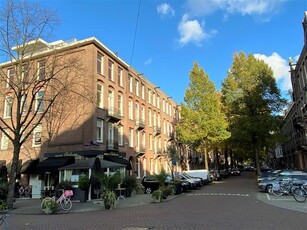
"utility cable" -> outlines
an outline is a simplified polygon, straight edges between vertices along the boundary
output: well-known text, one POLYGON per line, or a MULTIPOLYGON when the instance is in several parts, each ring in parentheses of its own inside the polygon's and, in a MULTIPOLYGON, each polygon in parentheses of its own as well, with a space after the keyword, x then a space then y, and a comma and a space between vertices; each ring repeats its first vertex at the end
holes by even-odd
POLYGON ((139 0, 138 10, 136 23, 133 42, 132 52, 131 56, 130 65, 132 65, 133 56, 134 54, 134 50, 136 38, 138 24, 139 16, 140 12, 141 0, 139 0))

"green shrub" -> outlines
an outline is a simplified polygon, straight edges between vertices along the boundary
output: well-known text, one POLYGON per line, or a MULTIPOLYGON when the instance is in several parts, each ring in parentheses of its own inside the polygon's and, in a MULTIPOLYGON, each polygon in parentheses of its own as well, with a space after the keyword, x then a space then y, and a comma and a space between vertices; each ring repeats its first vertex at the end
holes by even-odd
POLYGON ((4 211, 8 209, 8 206, 5 200, 0 200, 0 212, 4 211))
POLYGON ((88 177, 84 176, 81 176, 83 177, 80 177, 78 182, 78 186, 81 190, 85 191, 89 188, 90 184, 90 181, 88 177))
POLYGON ((47 214, 51 214, 55 212, 58 208, 58 203, 52 199, 44 199, 42 202, 41 207, 43 211, 47 214))

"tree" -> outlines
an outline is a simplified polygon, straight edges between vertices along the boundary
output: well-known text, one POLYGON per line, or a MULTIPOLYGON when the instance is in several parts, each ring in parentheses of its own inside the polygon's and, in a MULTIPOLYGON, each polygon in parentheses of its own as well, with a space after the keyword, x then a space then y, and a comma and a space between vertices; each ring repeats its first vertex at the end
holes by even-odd
MULTIPOLYGON (((27 152, 27 141, 34 131, 40 128, 41 124, 53 123, 51 118, 58 119, 60 118, 51 115, 57 112, 61 112, 62 106, 73 107, 72 103, 78 102, 74 107, 82 106, 86 93, 83 78, 78 76, 82 76, 83 70, 79 60, 77 52, 73 53, 66 51, 58 52, 56 48, 47 46, 43 39, 47 39, 50 35, 58 21, 56 14, 52 11, 41 7, 38 3, 30 3, 26 1, 16 1, 8 0, 5 5, 0 11, 0 43, 1 55, 0 59, 6 59, 8 62, 0 64, 0 87, 1 99, 0 103, 5 106, 6 115, 0 116, 0 130, 8 139, 13 145, 13 153, 11 167, 9 174, 9 189, 7 201, 9 208, 13 208, 14 189, 17 170, 21 149, 27 152), (73 100, 67 100, 63 103, 63 98, 71 97, 73 100), (45 55, 46 48, 51 51, 45 55), (50 118, 46 122, 45 118, 50 118)), ((49 125, 48 133, 51 138, 59 130, 54 126, 49 125)), ((42 137, 41 132, 36 132, 36 138, 40 141, 42 137)), ((60 125, 63 123, 59 122, 56 124, 60 125)))
POLYGON ((175 143, 171 143, 171 144, 167 146, 167 148, 164 152, 164 156, 167 161, 168 165, 171 170, 171 175, 174 180, 174 166, 175 166, 177 161, 178 161, 180 157, 179 156, 179 152, 178 154, 177 147, 176 148, 175 143))
POLYGON ((234 60, 227 77, 222 84, 223 102, 229 125, 229 129, 231 133, 231 137, 230 142, 233 149, 243 149, 247 152, 251 151, 256 162, 257 170, 260 174, 259 153, 265 145, 267 148, 271 139, 276 137, 279 132, 280 117, 278 114, 284 106, 285 100, 281 98, 280 94, 275 81, 272 70, 264 61, 257 59, 251 54, 247 56, 242 52, 234 54, 234 60))
POLYGON ((228 138, 230 134, 226 129, 227 125, 224 115, 221 110, 221 95, 216 89, 214 84, 205 73, 203 69, 199 68, 197 63, 194 63, 193 69, 190 73, 190 83, 188 88, 185 93, 185 104, 181 103, 181 119, 179 124, 176 129, 178 136, 180 142, 187 144, 191 147, 204 154, 205 168, 208 169, 207 154, 207 149, 212 149, 224 140, 228 138))

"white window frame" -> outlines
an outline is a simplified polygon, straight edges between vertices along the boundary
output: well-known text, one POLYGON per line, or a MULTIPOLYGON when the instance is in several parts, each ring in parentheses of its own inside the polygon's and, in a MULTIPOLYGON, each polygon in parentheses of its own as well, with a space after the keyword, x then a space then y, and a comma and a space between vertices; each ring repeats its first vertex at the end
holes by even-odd
POLYGON ((129 128, 129 147, 134 147, 134 132, 133 128, 129 128))
POLYGON ((151 93, 151 89, 148 89, 148 103, 151 104, 152 102, 151 97, 152 97, 151 93))
POLYGON ((97 97, 96 106, 99 108, 103 108, 104 104, 103 102, 104 98, 103 96, 104 96, 103 90, 104 92, 104 86, 102 84, 98 83, 97 84, 97 97))
POLYGON ((135 95, 138 96, 139 96, 139 82, 136 78, 135 80, 135 95))
POLYGON ((123 100, 123 95, 119 94, 118 95, 118 103, 119 115, 122 116, 123 116, 123 103, 124 105, 123 100))
POLYGON ((154 91, 152 95, 153 96, 152 100, 153 102, 153 106, 156 106, 156 93, 154 91))
POLYGON ((136 102, 135 105, 135 120, 138 121, 139 121, 140 117, 140 108, 139 103, 136 102))
POLYGON ((13 97, 11 96, 6 96, 5 98, 4 113, 4 118, 10 118, 12 115, 12 111, 13 97))
POLYGON ((104 137, 104 120, 99 118, 97 118, 96 125, 96 141, 100 143, 103 143, 104 137))
POLYGON ((35 105, 36 110, 38 113, 42 113, 44 108, 44 100, 43 102, 44 95, 44 91, 38 91, 36 95, 36 107, 35 105))
POLYGON ((104 55, 99 52, 97 52, 97 73, 103 75, 104 73, 104 55))
POLYGON ((123 146, 124 144, 124 140, 123 139, 124 135, 123 132, 123 127, 124 126, 120 125, 118 127, 118 144, 119 146, 123 146))
POLYGON ((33 134, 32 147, 36 147, 41 146, 42 142, 42 125, 40 124, 38 124, 33 131, 33 134))
POLYGON ((7 88, 11 86, 9 85, 12 84, 14 80, 15 74, 15 68, 11 68, 7 70, 7 88))
POLYGON ((45 80, 46 76, 46 62, 44 61, 39 61, 37 65, 38 65, 38 69, 37 74, 38 74, 37 79, 38 80, 40 81, 45 80))
POLYGON ((133 79, 131 75, 128 75, 128 82, 129 86, 128 84, 129 90, 130 91, 128 92, 133 93, 133 79))
POLYGON ((129 119, 133 120, 133 104, 132 100, 129 99, 128 104, 129 119))
POLYGON ((27 94, 23 94, 21 97, 20 112, 22 115, 26 115, 25 114, 27 110, 27 94))
POLYGON ((122 87, 123 87, 123 69, 120 67, 118 67, 118 74, 117 72, 118 80, 118 85, 122 87))
MULTIPOLYGON (((9 138, 3 133, 5 132, 2 132, 1 141, 1 150, 5 150, 8 149, 9 143, 9 138)), ((5 129, 6 132, 9 130, 5 129)))
POLYGON ((153 136, 151 133, 149 136, 149 149, 152 150, 153 150, 153 136))
POLYGON ((150 124, 148 124, 151 128, 152 126, 152 112, 150 108, 148 112, 149 118, 148 117, 149 121, 148 123, 150 124))
POLYGON ((114 111, 114 92, 110 87, 108 90, 108 108, 110 111, 114 111))
POLYGON ((144 101, 145 99, 145 88, 144 84, 141 84, 141 97, 144 101))
POLYGON ((108 79, 112 81, 114 81, 114 69, 113 71, 114 67, 114 63, 110 60, 108 60, 108 79))

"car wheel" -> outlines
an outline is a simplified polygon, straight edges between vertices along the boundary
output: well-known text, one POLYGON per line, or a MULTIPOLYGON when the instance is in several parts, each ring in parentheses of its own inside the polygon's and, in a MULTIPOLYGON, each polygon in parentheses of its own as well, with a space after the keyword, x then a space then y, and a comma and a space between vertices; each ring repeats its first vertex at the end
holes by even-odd
POLYGON ((146 188, 145 189, 145 194, 151 194, 152 192, 152 188, 148 187, 146 188))

